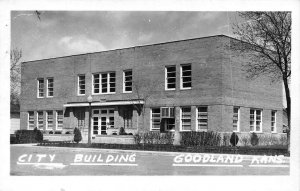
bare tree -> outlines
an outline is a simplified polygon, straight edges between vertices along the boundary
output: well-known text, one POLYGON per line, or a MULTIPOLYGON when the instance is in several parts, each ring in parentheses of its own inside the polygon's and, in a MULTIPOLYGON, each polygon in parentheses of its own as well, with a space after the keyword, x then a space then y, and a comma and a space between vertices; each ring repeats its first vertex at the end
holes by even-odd
POLYGON ((237 44, 236 49, 247 54, 252 62, 247 64, 245 69, 249 78, 255 78, 262 75, 269 76, 274 81, 282 80, 284 86, 287 105, 288 129, 288 137, 289 139, 290 123, 291 102, 289 82, 291 74, 291 12, 239 12, 239 16, 246 21, 244 22, 237 22, 233 23, 233 33, 242 41, 237 44))
POLYGON ((19 102, 20 89, 21 77, 21 71, 20 60, 22 57, 22 51, 19 49, 15 48, 11 50, 10 55, 10 63, 11 61, 10 70, 10 93, 11 103, 14 104, 18 104, 19 102))

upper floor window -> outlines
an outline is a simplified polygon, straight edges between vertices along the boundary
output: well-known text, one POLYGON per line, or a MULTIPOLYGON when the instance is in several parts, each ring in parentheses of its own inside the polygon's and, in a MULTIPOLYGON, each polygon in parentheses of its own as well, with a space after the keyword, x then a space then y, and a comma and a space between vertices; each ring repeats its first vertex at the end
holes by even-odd
POLYGON ((28 114, 28 130, 33 130, 34 128, 34 112, 33 111, 29 111, 28 114))
POLYGON ((206 106, 201 106, 197 108, 197 130, 200 131, 207 131, 208 129, 208 107, 206 106))
POLYGON ((166 66, 165 71, 165 89, 168 90, 175 90, 176 88, 176 66, 166 66))
POLYGON ((47 81, 47 97, 53 97, 54 91, 54 79, 52 78, 48 78, 47 81))
POLYGON ((39 98, 43 98, 44 96, 44 79, 38 79, 37 83, 38 81, 38 88, 37 97, 39 98))
POLYGON ((181 110, 181 130, 184 131, 190 131, 191 129, 191 107, 182 107, 181 110))
POLYGON ((237 107, 233 107, 233 131, 235 132, 239 132, 239 109, 241 108, 237 107))
POLYGON ((93 93, 97 94, 101 93, 104 94, 111 93, 115 93, 116 91, 116 77, 115 72, 109 72, 111 73, 94 74, 93 77, 93 93))
POLYGON ((180 80, 181 78, 180 88, 183 89, 191 89, 192 87, 192 68, 191 64, 187 64, 189 65, 181 65, 180 80))
POLYGON ((79 75, 78 78, 78 95, 85 95, 85 75, 79 75))
POLYGON ((262 110, 256 109, 250 109, 250 131, 253 132, 261 132, 262 130, 262 110))
POLYGON ((132 91, 132 70, 126 70, 125 72, 124 70, 123 77, 123 83, 124 81, 123 88, 123 92, 126 93, 131 93, 132 91))
POLYGON ((271 111, 271 131, 272 133, 276 133, 276 111, 271 111))

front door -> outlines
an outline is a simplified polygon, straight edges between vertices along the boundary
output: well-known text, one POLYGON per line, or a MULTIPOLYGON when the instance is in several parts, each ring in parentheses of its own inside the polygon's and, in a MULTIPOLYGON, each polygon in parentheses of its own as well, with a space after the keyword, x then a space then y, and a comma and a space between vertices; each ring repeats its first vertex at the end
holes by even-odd
POLYGON ((114 128, 114 109, 94 109, 93 112, 93 134, 96 135, 105 135, 108 133, 106 132, 108 128, 114 128))

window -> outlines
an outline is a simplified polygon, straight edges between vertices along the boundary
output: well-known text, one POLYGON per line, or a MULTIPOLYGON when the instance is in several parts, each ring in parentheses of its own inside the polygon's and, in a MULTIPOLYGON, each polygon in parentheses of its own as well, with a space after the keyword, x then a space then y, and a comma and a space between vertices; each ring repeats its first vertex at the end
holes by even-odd
POLYGON ((85 75, 79 75, 78 78, 78 95, 85 95, 85 75))
POLYGON ((37 94, 38 98, 43 98, 44 96, 44 79, 38 79, 38 93, 37 94))
POLYGON ((77 125, 77 127, 80 127, 78 128, 83 127, 85 126, 85 111, 76 111, 76 115, 75 113, 78 122, 77 125))
POLYGON ((29 111, 28 114, 28 130, 33 130, 34 128, 34 112, 33 111, 29 111))
POLYGON ((181 79, 180 77, 181 81, 181 89, 190 89, 192 86, 192 69, 191 64, 187 65, 181 65, 181 79))
POLYGON ((184 107, 182 108, 181 109, 181 130, 184 131, 190 131, 191 129, 191 107, 184 107))
POLYGON ((233 131, 235 132, 239 132, 239 107, 233 107, 233 131))
POLYGON ((271 111, 271 131, 272 133, 276 133, 276 111, 271 111))
POLYGON ((206 106, 201 106, 197 108, 197 130, 200 131, 207 131, 208 129, 208 107, 206 106))
POLYGON ((58 110, 56 113, 56 130, 62 130, 63 128, 63 111, 62 110, 58 110))
POLYGON ((52 130, 53 128, 53 111, 47 111, 46 115, 47 113, 47 116, 46 119, 47 117, 46 130, 52 130))
POLYGON ((43 129, 43 120, 44 122, 43 115, 43 111, 38 111, 37 114, 37 120, 38 118, 37 122, 38 120, 37 128, 39 129, 43 129))
POLYGON ((174 118, 175 117, 174 114, 174 107, 162 107, 161 110, 161 118, 174 118))
POLYGON ((94 78, 93 83, 93 93, 97 94, 101 93, 104 94, 111 93, 115 93, 116 89, 115 90, 116 84, 115 72, 112 72, 110 73, 94 74, 93 77, 94 78), (100 87, 101 84, 101 89, 100 87))
POLYGON ((161 121, 160 114, 160 108, 152 108, 151 113, 151 130, 160 130, 160 119, 161 121))
POLYGON ((54 91, 54 79, 52 78, 48 78, 47 81, 47 97, 53 97, 54 91))
POLYGON ((124 111, 123 109, 124 113, 123 117, 124 121, 124 127, 125 129, 130 128, 132 128, 132 124, 133 110, 131 107, 126 108, 124 111))
POLYGON ((123 76, 124 77, 123 80, 124 84, 123 85, 123 91, 124 93, 128 93, 132 92, 132 70, 126 70, 128 71, 124 71, 123 76))
POLYGON ((256 109, 250 109, 250 132, 261 132, 262 130, 261 125, 262 121, 261 123, 262 116, 261 118, 262 112, 262 110, 256 109))
POLYGON ((176 66, 166 66, 165 71, 165 89, 168 90, 175 90, 176 88, 176 66))

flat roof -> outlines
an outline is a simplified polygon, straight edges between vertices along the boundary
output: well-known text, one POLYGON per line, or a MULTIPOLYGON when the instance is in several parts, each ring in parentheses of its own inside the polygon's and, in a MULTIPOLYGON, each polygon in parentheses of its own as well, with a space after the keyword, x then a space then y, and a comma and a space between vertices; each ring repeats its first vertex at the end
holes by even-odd
POLYGON ((34 62, 41 61, 55 59, 71 57, 78 56, 86 55, 90 54, 94 54, 108 52, 121 50, 130 49, 141 47, 153 46, 158 45, 174 43, 179 42, 195 40, 208 38, 221 37, 225 37, 237 40, 237 39, 234 38, 226 35, 221 34, 219 35, 215 35, 202 37, 187 39, 172 41, 165 42, 152 44, 144 45, 139 45, 131 47, 123 48, 114 49, 110 50, 95 52, 85 53, 73 55, 64 56, 48 58, 44 59, 41 59, 28 61, 21 62, 24 63, 34 62))

